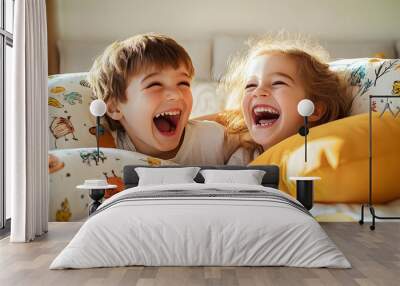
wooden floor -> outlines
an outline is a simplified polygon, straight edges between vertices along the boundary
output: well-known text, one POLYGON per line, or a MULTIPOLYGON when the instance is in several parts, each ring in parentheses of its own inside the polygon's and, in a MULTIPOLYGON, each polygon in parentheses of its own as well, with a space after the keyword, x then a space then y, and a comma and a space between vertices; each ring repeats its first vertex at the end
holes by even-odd
POLYGON ((332 269, 312 269, 281 267, 136 267, 108 268, 81 270, 48 270, 49 264, 62 249, 78 230, 82 223, 50 223, 49 232, 46 236, 28 244, 10 244, 7 237, 0 241, 0 286, 35 285, 69 286, 82 285, 138 285, 142 286, 159 285, 175 286, 184 285, 225 285, 229 286, 240 285, 350 285, 400 285, 400 223, 382 222, 377 225, 377 229, 373 232, 369 230, 368 225, 360 226, 355 223, 323 223, 322 225, 332 239, 344 253, 354 267, 348 270, 332 269))

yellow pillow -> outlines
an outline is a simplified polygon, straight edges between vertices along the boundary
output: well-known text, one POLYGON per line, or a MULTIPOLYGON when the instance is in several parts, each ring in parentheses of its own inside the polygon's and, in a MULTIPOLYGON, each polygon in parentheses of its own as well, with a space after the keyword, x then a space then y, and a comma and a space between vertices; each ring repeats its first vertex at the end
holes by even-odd
MULTIPOLYGON (((310 129, 308 140, 308 162, 304 163, 304 138, 299 135, 292 136, 270 148, 254 160, 250 165, 276 164, 280 167, 280 189, 295 196, 295 182, 289 180, 289 176, 320 176, 321 180, 315 182, 314 197, 316 202, 327 203, 364 203, 368 201, 369 159, 369 125, 368 114, 366 113, 330 122, 310 129)), ((373 194, 372 198, 374 203, 384 203, 400 198, 400 114, 395 118, 388 112, 381 117, 377 113, 373 113, 372 119, 373 141, 373 194)))

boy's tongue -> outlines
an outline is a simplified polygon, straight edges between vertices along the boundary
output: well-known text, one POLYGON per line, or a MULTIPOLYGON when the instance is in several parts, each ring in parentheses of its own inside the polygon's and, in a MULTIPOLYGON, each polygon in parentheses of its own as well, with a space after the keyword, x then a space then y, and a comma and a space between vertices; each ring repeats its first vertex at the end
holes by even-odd
POLYGON ((171 132, 175 131, 177 123, 179 119, 179 115, 174 115, 170 116, 161 116, 157 118, 154 118, 154 122, 158 130, 163 133, 171 132))
POLYGON ((171 125, 167 119, 163 118, 159 118, 155 119, 155 124, 157 128, 160 132, 169 132, 171 128, 171 125))

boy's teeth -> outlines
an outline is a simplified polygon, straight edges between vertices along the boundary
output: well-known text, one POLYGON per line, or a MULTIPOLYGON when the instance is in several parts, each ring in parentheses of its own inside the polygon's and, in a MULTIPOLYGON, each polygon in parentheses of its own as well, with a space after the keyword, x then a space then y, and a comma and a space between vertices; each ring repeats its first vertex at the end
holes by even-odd
POLYGON ((176 115, 180 114, 180 111, 168 111, 170 112, 165 112, 165 114, 170 115, 176 115))
POLYGON ((166 111, 168 112, 164 112, 156 114, 156 116, 154 117, 158 118, 160 116, 171 115, 169 116, 178 115, 180 114, 180 111, 166 111))

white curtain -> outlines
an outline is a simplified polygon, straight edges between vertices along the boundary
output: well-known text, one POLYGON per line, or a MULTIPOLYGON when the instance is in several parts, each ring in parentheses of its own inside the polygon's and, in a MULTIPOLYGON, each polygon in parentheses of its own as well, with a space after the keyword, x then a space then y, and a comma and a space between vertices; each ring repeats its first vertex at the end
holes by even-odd
POLYGON ((47 32, 45 0, 17 0, 15 4, 14 41, 14 48, 13 93, 6 100, 6 188, 11 189, 11 231, 10 242, 27 242, 32 240, 46 232, 48 228, 48 169, 47 163, 48 145, 47 77, 48 73, 47 48, 47 32))

